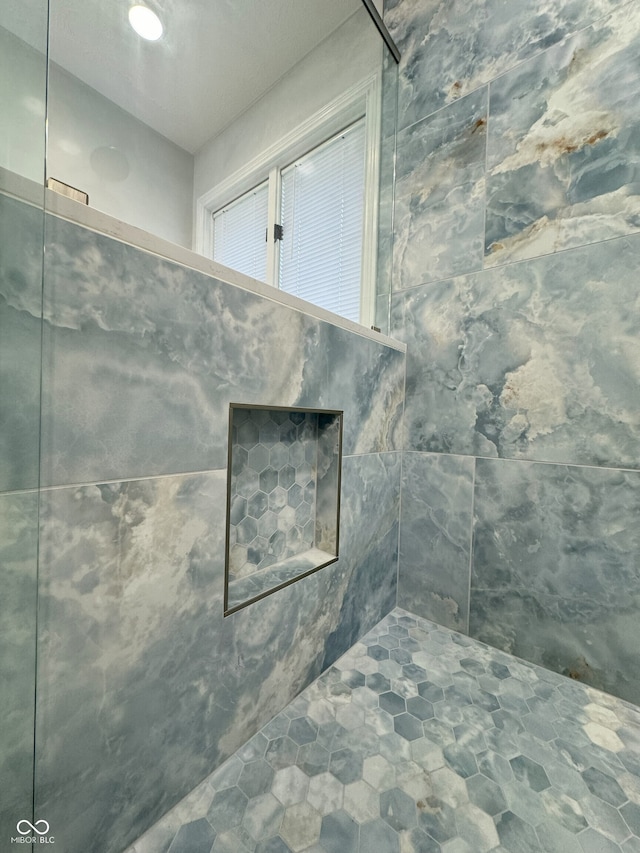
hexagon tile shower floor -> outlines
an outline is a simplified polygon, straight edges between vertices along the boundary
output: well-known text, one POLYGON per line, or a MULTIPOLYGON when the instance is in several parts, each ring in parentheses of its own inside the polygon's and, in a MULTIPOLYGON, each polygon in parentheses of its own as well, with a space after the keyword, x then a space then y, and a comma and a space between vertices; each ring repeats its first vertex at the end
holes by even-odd
POLYGON ((640 853, 640 708, 396 609, 129 849, 128 853, 481 853, 615 853, 640 853))

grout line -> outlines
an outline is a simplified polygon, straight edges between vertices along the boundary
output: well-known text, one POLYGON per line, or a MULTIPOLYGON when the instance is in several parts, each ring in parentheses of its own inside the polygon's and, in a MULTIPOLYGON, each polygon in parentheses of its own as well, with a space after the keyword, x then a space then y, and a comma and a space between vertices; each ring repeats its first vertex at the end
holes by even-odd
MULTIPOLYGON (((357 453, 342 456, 343 460, 390 454, 417 454, 438 457, 444 456, 462 459, 480 460, 497 463, 533 465, 584 469, 596 471, 617 472, 640 475, 640 468, 618 467, 606 465, 527 459, 517 459, 505 457, 491 457, 466 454, 396 448, 395 449, 357 453)), ((64 483, 30 488, 9 490, 0 492, 0 499, 9 496, 25 495, 74 488, 156 480, 221 473, 227 470, 226 466, 210 469, 175 472, 153 475, 145 475, 64 483)))
POLYGON ((489 168, 489 138, 490 116, 491 92, 491 82, 487 86, 486 116, 485 139, 485 154, 484 195, 482 241, 481 269, 483 272, 485 268, 486 252, 487 226, 489 168))
POLYGON ((470 636, 470 623, 472 576, 473 567, 474 545, 475 498, 477 460, 474 460, 473 466, 471 498, 470 533, 469 538, 469 564, 468 587, 467 620, 467 635, 470 636))
POLYGON ((556 467, 564 467, 604 471, 621 472, 635 474, 640 474, 640 468, 633 468, 622 466, 604 465, 558 461, 541 460, 493 456, 484 456, 472 454, 437 452, 436 451, 404 449, 404 453, 416 453, 434 456, 449 456, 462 459, 468 459, 481 460, 499 463, 509 463, 531 465, 542 465, 556 467))
POLYGON ((0 492, 0 498, 8 496, 28 495, 33 494, 38 494, 42 490, 38 487, 31 487, 33 488, 17 489, 9 490, 0 492))
POLYGON ((224 473, 228 470, 225 466, 221 468, 208 469, 153 475, 134 477, 127 477, 108 479, 103 479, 84 482, 79 482, 59 484, 41 487, 40 492, 77 488, 125 483, 153 481, 154 480, 163 480, 181 477, 198 476, 209 474, 224 473))
POLYGON ((342 458, 345 459, 349 458, 352 459, 363 457, 383 455, 394 453, 403 453, 402 447, 389 450, 382 450, 350 454, 350 455, 343 454, 342 458))
POLYGON ((399 607, 400 578, 401 556, 401 549, 402 511, 402 499, 404 476, 404 454, 402 453, 400 457, 400 478, 399 491, 398 514, 398 532, 397 555, 397 566, 396 575, 397 579, 396 588, 396 602, 395 606, 399 607))
MULTIPOLYGON (((526 264, 565 255, 567 253, 584 251, 592 247, 617 241, 628 240, 633 240, 640 235, 640 228, 628 233, 577 245, 562 248, 549 252, 523 258, 508 260, 494 265, 484 266, 478 269, 471 268, 467 271, 419 283, 406 288, 394 290, 392 296, 399 296, 411 294, 421 288, 432 287, 443 282, 450 281, 454 282, 468 277, 486 274, 521 264, 526 264)), ((483 264, 486 260, 486 254, 483 258, 483 264)))

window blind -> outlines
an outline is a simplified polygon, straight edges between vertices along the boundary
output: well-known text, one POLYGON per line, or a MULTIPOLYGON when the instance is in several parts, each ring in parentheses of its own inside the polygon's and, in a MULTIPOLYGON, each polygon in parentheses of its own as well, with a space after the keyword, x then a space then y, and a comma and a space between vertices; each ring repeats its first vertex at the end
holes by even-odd
POLYGON ((214 214, 214 244, 213 259, 225 265, 262 281, 266 281, 267 248, 266 235, 268 220, 268 180, 214 214))
POLYGON ((363 119, 317 148, 282 171, 281 218, 284 232, 280 250, 280 288, 357 322, 360 318, 362 235, 363 231, 365 124, 363 119))

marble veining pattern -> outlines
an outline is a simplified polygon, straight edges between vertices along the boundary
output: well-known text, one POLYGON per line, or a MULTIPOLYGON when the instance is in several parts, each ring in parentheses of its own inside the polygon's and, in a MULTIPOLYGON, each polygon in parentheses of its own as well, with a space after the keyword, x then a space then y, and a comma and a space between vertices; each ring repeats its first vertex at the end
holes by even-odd
POLYGON ((31 816, 33 791, 33 762, 34 684, 36 649, 37 555, 38 497, 36 492, 25 492, 20 494, 0 495, 0 565, 2 569, 2 584, 0 601, 0 760, 0 847, 15 833, 17 819, 31 816))
POLYGON ((617 12, 512 70, 491 84, 488 160, 486 243, 486 266, 552 252, 640 231, 640 69, 636 60, 640 49, 640 9, 635 1, 620 8, 617 12))
POLYGON ((393 275, 393 290, 401 290, 427 282, 482 268, 485 197, 485 175, 488 92, 487 87, 461 100, 451 107, 414 124, 398 134, 394 226, 393 275))
POLYGON ((42 493, 36 803, 38 814, 45 814, 64 853, 85 853, 88 849, 119 853, 227 757, 394 606, 396 596, 400 453, 387 453, 344 459, 341 526, 343 533, 340 561, 223 619, 224 517, 225 471, 47 490, 42 493))
POLYGON ((416 610, 423 616, 455 630, 468 632, 469 584, 474 467, 474 460, 468 457, 457 457, 448 455, 405 452, 403 458, 402 503, 400 537, 400 566, 398 600, 399 606, 416 610))
POLYGON ((640 713, 636 707, 479 643, 398 608, 386 617, 125 853, 490 853, 636 853, 640 847, 640 713))
POLYGON ((41 321, 43 211, 0 193, 0 233, 2 237, 2 249, 0 255, 0 491, 36 488, 38 483, 38 469, 40 406, 41 321))
POLYGON ((119 242, 51 216, 47 218, 45 359, 43 418, 43 480, 45 484, 88 482, 223 468, 226 464, 228 403, 237 402, 345 410, 344 453, 382 452, 396 449, 403 394, 404 354, 398 351, 119 242))
POLYGON ((640 264, 640 237, 632 236, 419 287, 393 296, 391 333, 408 344, 405 425, 405 449, 635 468, 640 460, 640 295, 637 285, 637 271, 640 264))
POLYGON ((640 608, 640 537, 637 520, 640 516, 640 472, 479 459, 476 464, 475 511, 471 599, 470 634, 507 651, 575 677, 640 705, 640 644, 636 625, 640 608))
POLYGON ((398 535, 399 531, 401 475, 401 453, 384 453, 343 459, 342 497, 340 519, 340 558, 336 568, 336 574, 346 586, 335 628, 326 640, 323 669, 328 666, 378 621, 376 614, 389 612, 397 603, 398 535), (343 573, 343 567, 347 567, 349 572, 343 573))
POLYGON ((501 0, 385 0, 385 21, 401 52, 398 121, 399 130, 491 81, 525 60, 534 56, 625 4, 625 0, 566 0, 560 3, 555 0, 511 0, 507 4, 501 0))

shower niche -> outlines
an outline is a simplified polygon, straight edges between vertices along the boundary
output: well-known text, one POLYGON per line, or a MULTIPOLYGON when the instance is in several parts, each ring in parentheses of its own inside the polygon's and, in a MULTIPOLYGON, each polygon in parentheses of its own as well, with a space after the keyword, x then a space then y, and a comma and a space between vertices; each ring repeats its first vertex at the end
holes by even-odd
POLYGON ((228 615, 338 560, 343 411, 284 407, 271 407, 232 403, 230 407, 224 613, 228 615))

